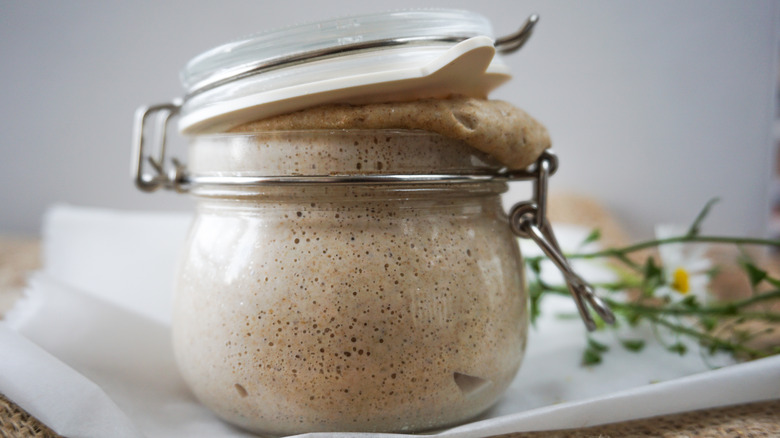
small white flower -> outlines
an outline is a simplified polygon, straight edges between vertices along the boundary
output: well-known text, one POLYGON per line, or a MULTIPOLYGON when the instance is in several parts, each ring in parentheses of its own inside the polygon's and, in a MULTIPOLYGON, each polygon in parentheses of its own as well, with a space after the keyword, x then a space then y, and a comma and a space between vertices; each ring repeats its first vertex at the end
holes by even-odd
MULTIPOLYGON (((710 279, 709 271, 712 267, 712 262, 705 255, 708 245, 700 243, 681 243, 660 244, 658 248, 660 255, 666 285, 656 289, 656 297, 667 297, 673 301, 679 301, 684 298, 691 295, 695 296, 699 302, 704 303, 708 300, 708 286, 710 279)), ((656 238, 663 239, 685 236, 687 230, 678 226, 660 225, 656 227, 656 238)))

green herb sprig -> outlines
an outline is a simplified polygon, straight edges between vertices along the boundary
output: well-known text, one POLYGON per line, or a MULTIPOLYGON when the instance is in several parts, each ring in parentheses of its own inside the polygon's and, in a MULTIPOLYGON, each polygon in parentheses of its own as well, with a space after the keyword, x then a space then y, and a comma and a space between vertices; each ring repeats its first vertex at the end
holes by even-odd
MULTIPOLYGON (((746 245, 757 245, 780 249, 780 241, 767 239, 701 235, 701 226, 718 199, 714 199, 706 204, 685 233, 649 240, 622 247, 602 249, 598 251, 567 254, 568 259, 603 260, 617 275, 618 281, 593 285, 618 318, 615 325, 605 325, 594 313, 593 318, 599 322, 597 330, 610 330, 626 325, 634 327, 642 323, 650 324, 666 351, 683 356, 689 349, 680 339, 687 338, 696 342, 706 354, 726 352, 740 359, 754 359, 780 353, 780 341, 760 346, 754 345, 756 339, 780 330, 780 279, 763 269, 742 250, 746 245), (734 245, 741 250, 737 263, 750 285, 750 296, 732 301, 717 301, 709 289, 709 283, 720 267, 716 266, 695 275, 684 267, 669 266, 662 256, 672 246, 677 249, 701 243, 711 244, 734 245), (661 331, 673 334, 675 341, 666 345, 660 335, 661 331), (704 277, 707 284, 696 291, 691 291, 694 280, 701 282, 704 277)), ((541 276, 541 264, 545 256, 525 258, 529 274, 530 313, 532 324, 541 316, 541 302, 548 295, 569 295, 568 289, 562 285, 546 283, 541 276)), ((609 347, 588 334, 582 358, 583 365, 594 365, 601 362, 609 347)), ((639 339, 621 339, 620 344, 629 351, 638 352, 644 349, 646 341, 639 339)), ((602 233, 594 229, 580 245, 599 241, 602 233)))

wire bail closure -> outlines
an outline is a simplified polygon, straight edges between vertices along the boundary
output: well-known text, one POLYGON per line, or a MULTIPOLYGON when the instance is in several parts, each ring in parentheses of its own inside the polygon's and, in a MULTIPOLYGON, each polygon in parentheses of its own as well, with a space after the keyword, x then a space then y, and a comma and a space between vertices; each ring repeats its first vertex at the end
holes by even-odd
POLYGON ((160 104, 138 108, 135 114, 133 134, 133 156, 131 174, 138 189, 145 192, 152 192, 160 188, 172 189, 178 192, 186 192, 183 184, 186 167, 175 158, 171 159, 173 166, 166 170, 166 149, 167 129, 169 121, 178 115, 181 104, 181 100, 177 99, 169 103, 160 104), (153 143, 156 150, 151 153, 147 153, 148 143, 153 143), (146 171, 147 164, 155 172, 151 173, 146 171), (148 136, 153 136, 154 140, 150 142, 148 136), (151 123, 153 127, 147 127, 151 123))
POLYGON ((595 293, 593 288, 573 270, 560 247, 547 217, 547 192, 549 176, 557 170, 558 162, 557 157, 550 151, 545 151, 536 162, 534 172, 535 173, 533 199, 515 204, 509 214, 511 230, 521 238, 532 239, 556 266, 564 276, 567 286, 576 304, 581 317, 589 331, 595 330, 597 325, 588 308, 588 304, 604 322, 611 324, 615 322, 615 317, 609 308, 595 293))

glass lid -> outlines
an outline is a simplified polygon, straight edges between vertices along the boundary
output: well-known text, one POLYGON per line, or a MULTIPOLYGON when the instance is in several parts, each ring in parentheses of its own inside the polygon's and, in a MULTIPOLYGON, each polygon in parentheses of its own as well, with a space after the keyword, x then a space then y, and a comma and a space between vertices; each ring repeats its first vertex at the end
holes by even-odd
POLYGON ((306 54, 324 56, 372 47, 377 47, 379 43, 392 44, 391 41, 441 43, 462 41, 472 37, 481 36, 493 38, 493 32, 489 20, 478 14, 469 11, 433 10, 410 10, 345 17, 319 22, 302 24, 258 33, 249 37, 222 45, 201 54, 189 61, 181 73, 181 82, 189 94, 202 91, 254 71, 263 66, 276 66, 290 63, 306 54))

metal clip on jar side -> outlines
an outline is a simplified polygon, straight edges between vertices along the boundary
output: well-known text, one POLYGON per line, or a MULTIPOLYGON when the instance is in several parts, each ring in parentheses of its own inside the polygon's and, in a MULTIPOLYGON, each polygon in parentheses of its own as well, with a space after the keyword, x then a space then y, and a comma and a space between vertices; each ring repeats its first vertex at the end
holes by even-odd
POLYGON ((568 288, 574 299, 580 314, 588 330, 593 331, 597 326, 588 308, 588 304, 607 323, 612 324, 615 320, 614 315, 609 308, 595 293, 592 287, 574 271, 561 250, 546 214, 547 188, 549 176, 557 170, 558 162, 557 158, 551 151, 546 151, 539 158, 531 171, 534 175, 533 181, 534 185, 533 200, 521 202, 513 206, 510 212, 510 225, 517 236, 533 240, 556 266, 564 276, 568 288))
POLYGON ((133 132, 133 156, 131 174, 138 189, 145 192, 152 192, 160 188, 174 189, 178 192, 186 191, 183 187, 184 172, 185 166, 175 158, 170 159, 174 166, 166 170, 166 143, 168 122, 177 115, 182 103, 177 99, 170 103, 154 105, 140 108, 136 111, 133 132), (146 150, 151 142, 156 150, 150 153, 146 150), (155 172, 151 173, 146 171, 148 165, 155 172), (149 141, 150 136, 154 136, 154 141, 149 141))

